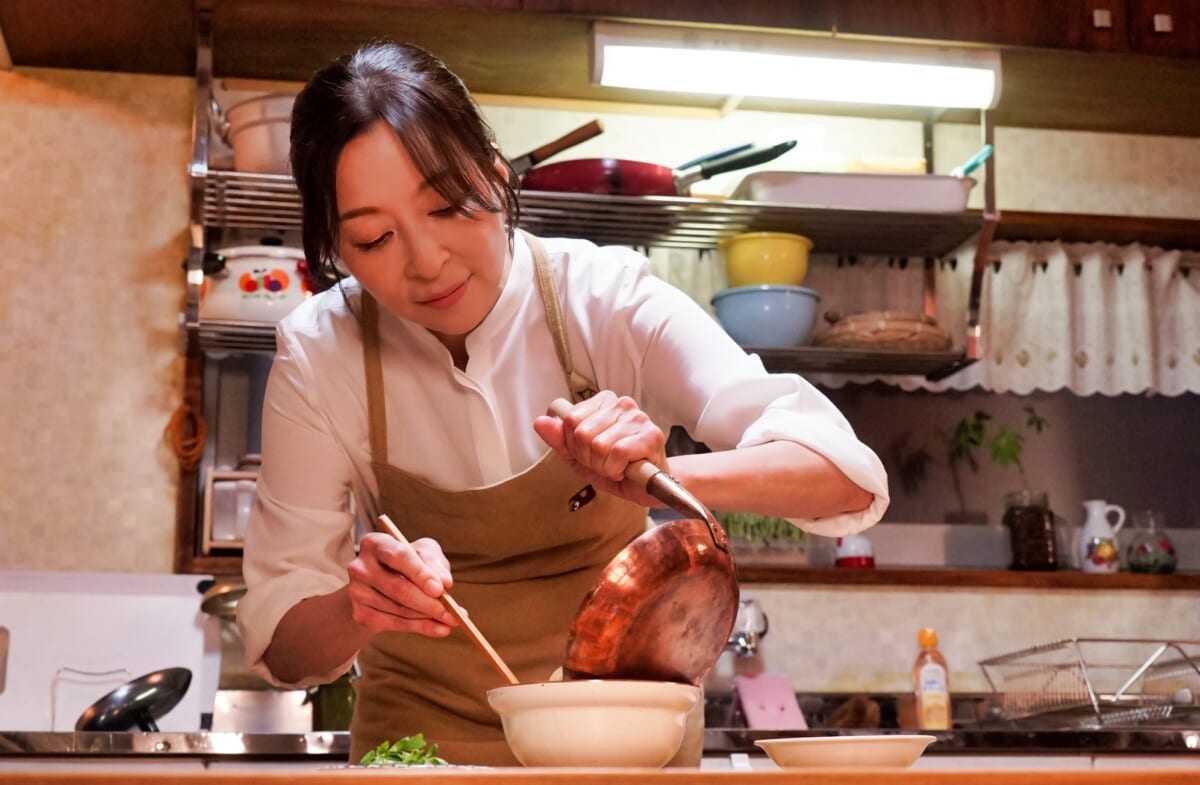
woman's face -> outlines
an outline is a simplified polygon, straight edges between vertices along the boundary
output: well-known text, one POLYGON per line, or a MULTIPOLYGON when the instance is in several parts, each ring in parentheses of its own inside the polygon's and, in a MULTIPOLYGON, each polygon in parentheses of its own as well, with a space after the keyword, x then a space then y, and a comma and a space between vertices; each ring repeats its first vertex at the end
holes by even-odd
POLYGON ((469 217, 449 208, 443 197, 426 182, 392 128, 381 121, 345 145, 337 164, 336 185, 339 219, 338 253, 355 278, 392 314, 424 326, 447 344, 471 331, 485 318, 498 299, 508 267, 508 236, 502 215, 479 210, 469 217))

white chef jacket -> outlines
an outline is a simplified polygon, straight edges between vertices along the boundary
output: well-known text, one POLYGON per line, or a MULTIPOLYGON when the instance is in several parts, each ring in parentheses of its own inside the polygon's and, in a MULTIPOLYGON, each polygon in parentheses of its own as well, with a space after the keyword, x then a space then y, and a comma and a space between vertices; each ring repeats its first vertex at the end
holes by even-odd
MULTIPOLYGON (((878 522, 890 501, 885 470, 875 453, 857 439, 845 418, 821 392, 795 374, 768 374, 757 356, 747 355, 708 314, 684 293, 652 275, 646 258, 630 250, 571 239, 545 239, 563 308, 575 370, 605 389, 632 397, 658 426, 682 425, 694 439, 717 451, 788 439, 820 452, 875 499, 866 510, 818 520, 795 520, 802 529, 829 536, 851 534, 878 522)), ((372 473, 360 323, 361 288, 352 279, 296 307, 277 327, 277 350, 265 394, 262 422, 263 463, 257 484, 256 503, 247 525, 243 566, 248 592, 239 603, 238 616, 249 663, 272 681, 261 659, 281 617, 301 599, 334 591, 347 582, 346 566, 355 557, 354 518, 346 502, 351 495, 362 515, 376 515, 377 486, 372 473)), ((379 321, 390 465, 450 491, 500 483, 535 464, 548 449, 531 425, 553 399, 568 394, 536 283, 531 254, 521 233, 515 235, 511 268, 495 307, 468 337, 466 370, 456 369, 448 351, 429 331, 380 309, 379 321)), ((330 680, 349 668, 349 661, 324 676, 330 680)))

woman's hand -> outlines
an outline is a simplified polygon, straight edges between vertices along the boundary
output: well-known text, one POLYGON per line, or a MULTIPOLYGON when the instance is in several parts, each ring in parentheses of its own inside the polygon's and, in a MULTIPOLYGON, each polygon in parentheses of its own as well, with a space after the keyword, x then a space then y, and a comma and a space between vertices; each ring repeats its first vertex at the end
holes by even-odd
POLYGON ((386 631, 414 632, 432 637, 445 637, 457 623, 437 598, 453 585, 449 564, 437 542, 428 538, 419 539, 409 544, 382 533, 369 533, 361 538, 358 555, 348 566, 349 583, 348 590, 354 621, 374 633, 386 631))
POLYGON ((663 469, 667 467, 664 434, 637 405, 631 398, 617 395, 610 391, 601 391, 591 398, 574 405, 562 417, 542 416, 535 420, 534 427, 539 436, 565 460, 571 468, 598 491, 610 493, 644 506, 661 507, 661 503, 647 495, 641 483, 625 478, 624 473, 629 464, 644 459, 663 469))

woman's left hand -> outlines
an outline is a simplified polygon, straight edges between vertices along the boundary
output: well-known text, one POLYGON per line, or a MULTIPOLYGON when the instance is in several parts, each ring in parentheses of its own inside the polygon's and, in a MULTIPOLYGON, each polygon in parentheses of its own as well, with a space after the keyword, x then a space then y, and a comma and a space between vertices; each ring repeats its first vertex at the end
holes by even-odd
POLYGON ((564 459, 573 470, 599 491, 616 495, 643 506, 662 507, 661 503, 649 496, 640 482, 625 478, 625 469, 633 462, 644 459, 665 470, 667 466, 664 434, 631 398, 602 390, 594 396, 573 406, 562 417, 542 416, 535 419, 534 428, 540 437, 564 459))

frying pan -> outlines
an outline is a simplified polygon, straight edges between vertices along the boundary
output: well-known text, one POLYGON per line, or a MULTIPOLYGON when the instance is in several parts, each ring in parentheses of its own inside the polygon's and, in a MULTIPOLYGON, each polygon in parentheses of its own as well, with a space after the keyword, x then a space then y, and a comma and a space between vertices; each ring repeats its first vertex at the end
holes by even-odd
MULTIPOLYGON (((643 459, 628 466, 625 476, 644 484, 648 493, 687 517, 663 523, 641 535, 614 557, 584 599, 570 629, 563 667, 564 677, 575 679, 597 678, 669 681, 700 684, 723 650, 731 634, 738 610, 739 592, 735 566, 727 534, 701 502, 655 465, 643 459)), ((549 414, 562 417, 572 405, 560 398, 550 405, 549 414)))
POLYGON ((192 674, 188 668, 174 667, 146 674, 115 689, 93 704, 80 715, 75 726, 75 731, 126 731, 136 727, 147 732, 155 732, 159 730, 155 721, 166 714, 177 705, 184 696, 191 682, 192 674))
POLYGON ((529 170, 522 179, 522 189, 529 190, 636 196, 687 196, 692 184, 721 173, 733 171, 773 160, 796 146, 796 140, 790 140, 765 147, 737 148, 700 159, 678 169, 651 163, 624 159, 602 158, 577 159, 549 164, 529 170))

